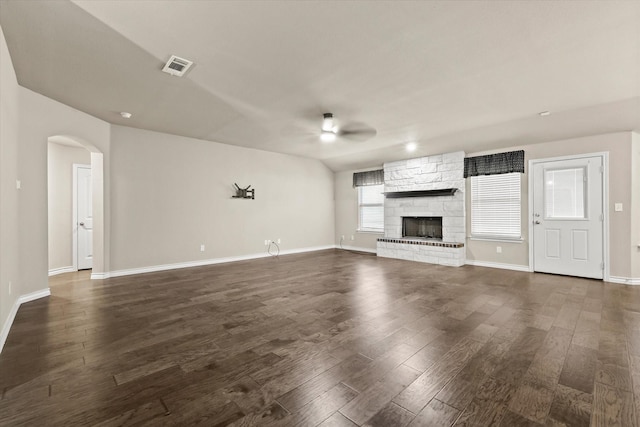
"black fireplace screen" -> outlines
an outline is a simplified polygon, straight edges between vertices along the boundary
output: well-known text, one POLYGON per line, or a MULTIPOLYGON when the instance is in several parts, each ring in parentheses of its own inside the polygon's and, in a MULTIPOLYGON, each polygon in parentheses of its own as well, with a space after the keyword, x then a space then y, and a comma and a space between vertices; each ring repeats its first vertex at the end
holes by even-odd
POLYGON ((403 237, 416 237, 438 239, 442 240, 442 217, 403 217, 403 237))

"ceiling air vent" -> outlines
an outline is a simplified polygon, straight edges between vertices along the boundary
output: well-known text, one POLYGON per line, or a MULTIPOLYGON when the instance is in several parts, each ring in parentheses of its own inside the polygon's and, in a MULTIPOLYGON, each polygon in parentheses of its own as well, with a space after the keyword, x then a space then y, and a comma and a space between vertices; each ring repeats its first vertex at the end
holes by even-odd
POLYGON ((178 76, 179 77, 183 76, 193 63, 194 62, 172 55, 162 70, 163 71, 174 76, 178 76))

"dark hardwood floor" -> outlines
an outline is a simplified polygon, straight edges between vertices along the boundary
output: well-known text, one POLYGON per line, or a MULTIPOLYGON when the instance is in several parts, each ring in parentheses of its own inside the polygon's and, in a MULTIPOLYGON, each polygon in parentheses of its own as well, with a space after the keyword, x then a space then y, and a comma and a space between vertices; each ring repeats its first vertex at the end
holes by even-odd
POLYGON ((583 279, 467 266, 456 268, 380 258, 370 255, 335 250, 93 281, 83 272, 51 277, 52 296, 21 305, 0 360, 0 425, 232 425, 374 426, 505 425, 634 426, 640 422, 640 288, 583 279))

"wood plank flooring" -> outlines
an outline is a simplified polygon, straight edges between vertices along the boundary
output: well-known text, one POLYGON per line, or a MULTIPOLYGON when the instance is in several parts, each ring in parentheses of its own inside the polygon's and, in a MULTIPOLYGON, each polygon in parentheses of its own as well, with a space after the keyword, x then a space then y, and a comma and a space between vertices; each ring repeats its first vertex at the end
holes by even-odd
POLYGON ((513 426, 517 425, 632 426, 640 424, 640 288, 585 279, 466 266, 455 268, 380 258, 371 255, 338 250, 325 251, 93 281, 86 271, 51 277, 51 296, 21 306, 0 359, 0 425, 119 425, 348 426, 513 426))

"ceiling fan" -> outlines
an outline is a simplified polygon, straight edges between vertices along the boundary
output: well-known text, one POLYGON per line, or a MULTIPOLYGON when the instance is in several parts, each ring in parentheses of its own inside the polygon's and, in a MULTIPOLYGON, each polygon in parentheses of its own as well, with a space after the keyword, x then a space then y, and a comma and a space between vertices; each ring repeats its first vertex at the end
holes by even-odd
POLYGON ((377 132, 375 129, 363 123, 357 122, 348 123, 342 126, 338 126, 335 121, 332 113, 324 113, 322 122, 320 138, 322 142, 334 142, 338 137, 342 137, 358 141, 364 141, 374 137, 377 132))

